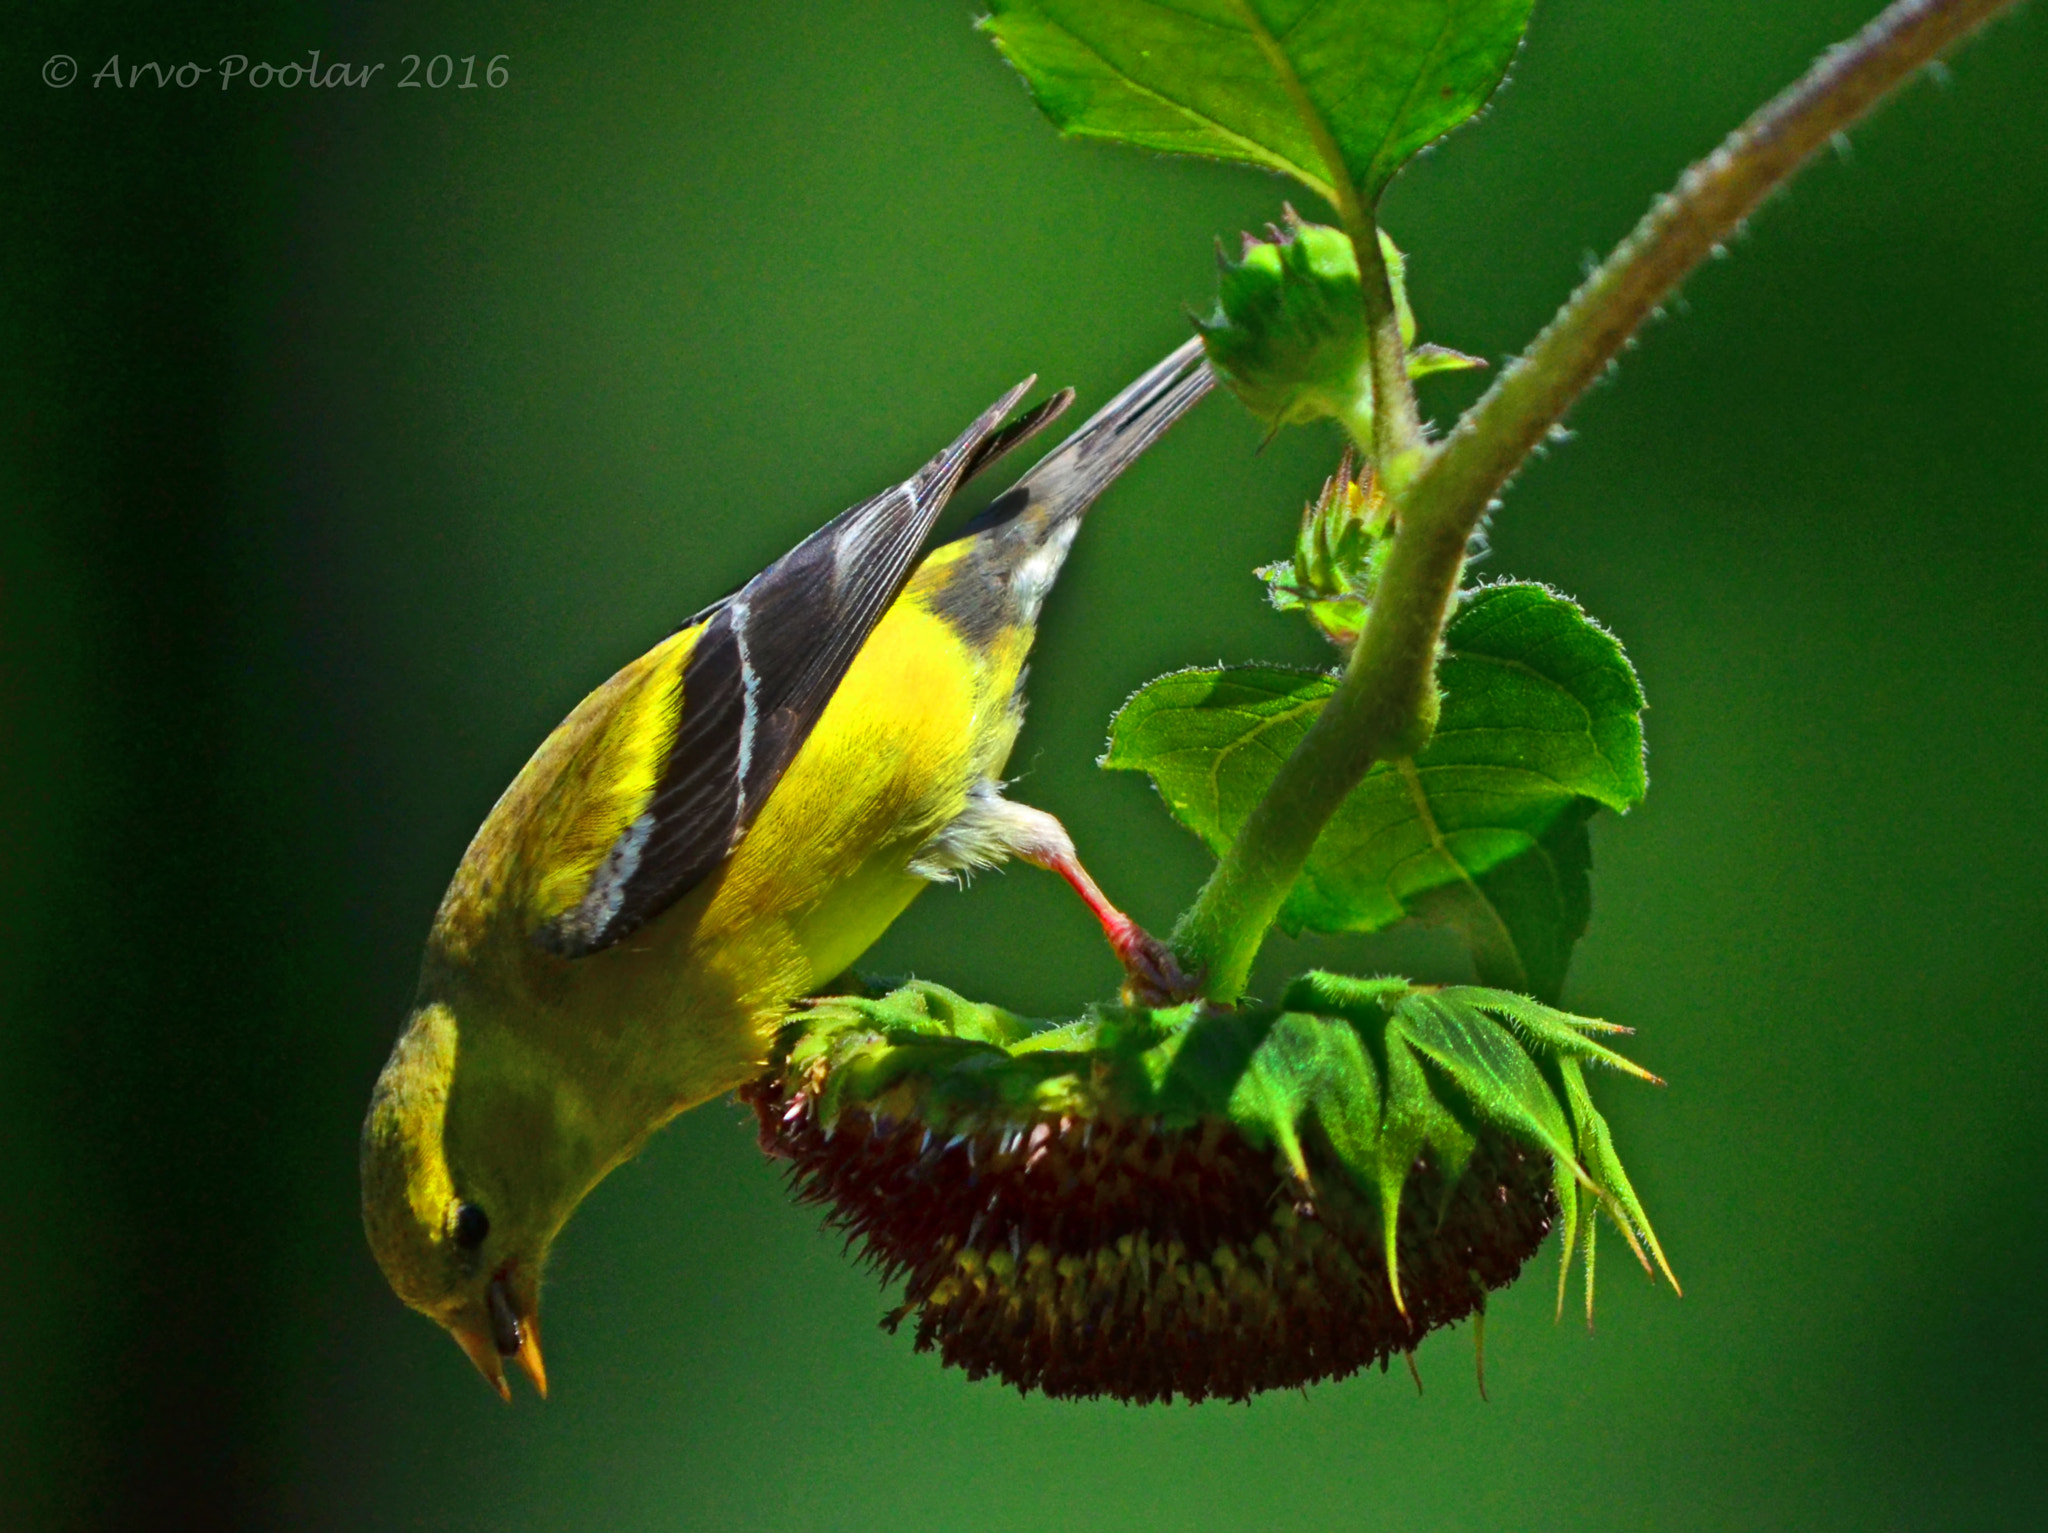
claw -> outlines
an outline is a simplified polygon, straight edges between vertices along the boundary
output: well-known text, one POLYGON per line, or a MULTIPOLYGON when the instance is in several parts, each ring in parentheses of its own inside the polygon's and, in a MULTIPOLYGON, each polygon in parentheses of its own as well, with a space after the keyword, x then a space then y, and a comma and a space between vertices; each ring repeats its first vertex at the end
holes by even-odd
POLYGON ((1126 1005, 1153 1008, 1176 1006, 1199 995, 1199 984, 1183 972, 1170 948, 1125 917, 1120 930, 1108 930, 1109 939, 1127 974, 1120 994, 1126 1005))

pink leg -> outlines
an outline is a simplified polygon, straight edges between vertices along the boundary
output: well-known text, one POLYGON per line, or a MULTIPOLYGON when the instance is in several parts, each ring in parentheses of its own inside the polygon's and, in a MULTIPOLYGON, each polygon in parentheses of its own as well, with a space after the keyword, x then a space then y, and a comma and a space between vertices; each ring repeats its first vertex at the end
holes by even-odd
POLYGON ((1015 826, 1026 833, 1013 836, 1012 845, 1018 856, 1065 879, 1093 913, 1126 971, 1125 998, 1130 1004, 1145 1006, 1172 1006, 1193 998, 1199 987, 1181 972, 1170 950, 1109 901, 1080 861, 1069 835, 1055 817, 1021 805, 1005 804, 1015 826))

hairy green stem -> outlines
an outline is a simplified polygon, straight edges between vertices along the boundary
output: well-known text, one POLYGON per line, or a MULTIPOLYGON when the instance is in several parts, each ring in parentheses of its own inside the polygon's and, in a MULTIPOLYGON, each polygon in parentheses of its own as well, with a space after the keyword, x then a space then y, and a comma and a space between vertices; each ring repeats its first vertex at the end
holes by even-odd
POLYGON ((1404 509, 1409 520, 1477 526, 1498 491, 1658 304, 1820 146, 1867 114, 1900 83, 2018 0, 1898 0, 1852 39, 1828 51, 1802 79, 1753 115, 1705 159, 1691 167, 1575 294, 1519 361, 1509 366, 1452 432, 1412 485, 1404 509))
MULTIPOLYGON (((1801 80, 1769 103, 1681 177, 1423 464, 1396 500, 1395 531, 1369 620, 1334 694, 1272 782, 1174 934, 1183 966, 1202 974, 1205 997, 1229 1004, 1243 995, 1257 951, 1325 824, 1373 763, 1406 747, 1433 693, 1437 647, 1470 540, 1500 489, 1656 306, 1822 144, 1863 117, 1904 80, 2017 0, 1898 0, 1851 40, 1829 51, 1801 80)), ((1365 275, 1368 248, 1346 219, 1365 275)))
POLYGON ((1424 459, 1427 445, 1407 363, 1397 310, 1375 220, 1350 189, 1348 176, 1340 186, 1339 212, 1357 258, 1366 319, 1368 323, 1373 402, 1373 440, 1357 442, 1361 450, 1368 452, 1388 494, 1398 495, 1424 459))

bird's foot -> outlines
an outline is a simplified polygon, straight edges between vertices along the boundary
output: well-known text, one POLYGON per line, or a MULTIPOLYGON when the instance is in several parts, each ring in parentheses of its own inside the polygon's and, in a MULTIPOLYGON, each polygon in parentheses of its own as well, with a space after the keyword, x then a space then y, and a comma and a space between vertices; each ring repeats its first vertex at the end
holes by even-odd
POLYGON ((1103 921, 1106 936, 1125 969, 1126 978, 1120 994, 1126 1005, 1150 1008, 1172 1007, 1193 999, 1199 994, 1199 984, 1184 973, 1170 948, 1120 912, 1103 921))

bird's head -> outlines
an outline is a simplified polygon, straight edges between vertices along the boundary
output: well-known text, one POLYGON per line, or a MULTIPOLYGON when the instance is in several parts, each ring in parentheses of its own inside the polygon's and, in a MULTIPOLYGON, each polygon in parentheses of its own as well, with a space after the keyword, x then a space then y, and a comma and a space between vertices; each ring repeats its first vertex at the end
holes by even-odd
POLYGON ((506 1362, 517 1362, 545 1398, 547 1388, 537 1323, 539 1283, 550 1245, 575 1200, 564 1196, 551 1096, 522 1086, 522 1073, 494 1067, 486 1052, 467 1051, 456 1011, 435 1002, 416 1009, 377 1082, 362 1134, 361 1159, 364 1223, 376 1259, 400 1298, 447 1329, 488 1382, 507 1400, 506 1362))

